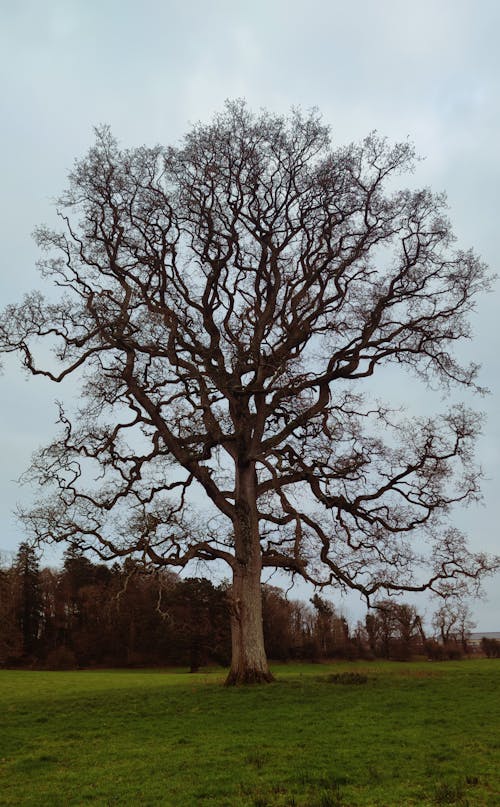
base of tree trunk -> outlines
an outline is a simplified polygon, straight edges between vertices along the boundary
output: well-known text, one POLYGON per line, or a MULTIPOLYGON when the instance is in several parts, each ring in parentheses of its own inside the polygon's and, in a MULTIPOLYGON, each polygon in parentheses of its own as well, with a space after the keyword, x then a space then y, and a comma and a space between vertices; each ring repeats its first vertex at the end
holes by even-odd
POLYGON ((247 670, 231 670, 228 675, 225 682, 225 686, 233 686, 255 684, 260 684, 271 683, 276 680, 273 675, 268 671, 251 669, 247 670))

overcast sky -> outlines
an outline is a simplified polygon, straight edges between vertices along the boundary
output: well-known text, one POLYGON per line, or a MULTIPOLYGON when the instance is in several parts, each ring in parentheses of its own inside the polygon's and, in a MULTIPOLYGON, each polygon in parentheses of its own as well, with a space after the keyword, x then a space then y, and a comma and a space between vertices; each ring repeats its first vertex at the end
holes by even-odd
MULTIPOLYGON (((337 144, 360 139, 374 128, 393 140, 411 138, 424 158, 411 182, 446 191, 460 247, 473 246, 496 272, 498 268, 500 161, 500 59, 499 55, 500 3, 496 0, 349 0, 311 0, 297 3, 292 0, 215 1, 129 0, 0 0, 0 151, 1 171, 0 194, 0 306, 43 284, 35 270, 37 251, 29 235, 38 223, 55 221, 51 200, 62 191, 74 158, 83 154, 93 140, 92 126, 107 122, 123 145, 175 143, 196 120, 207 120, 228 98, 245 97, 251 107, 286 112, 291 106, 318 107, 337 144)), ((14 361, 8 361, 0 385, 0 550, 14 551, 23 537, 11 511, 27 494, 14 481, 28 464, 31 453, 54 433, 55 401, 62 391, 36 379, 26 380, 14 361)), ((491 397, 476 404, 489 415, 478 452, 486 475, 483 506, 456 515, 456 522, 467 529, 473 548, 498 552, 500 431, 497 409, 500 390, 499 284, 481 303, 474 321, 475 339, 463 352, 483 365, 482 382, 491 388, 491 397)), ((487 584, 488 601, 474 604, 478 629, 500 631, 500 579, 487 584)), ((391 375, 385 384, 386 397, 400 401, 408 391, 410 409, 429 408, 431 397, 391 375)), ((348 606, 350 618, 358 615, 355 603, 348 606)))

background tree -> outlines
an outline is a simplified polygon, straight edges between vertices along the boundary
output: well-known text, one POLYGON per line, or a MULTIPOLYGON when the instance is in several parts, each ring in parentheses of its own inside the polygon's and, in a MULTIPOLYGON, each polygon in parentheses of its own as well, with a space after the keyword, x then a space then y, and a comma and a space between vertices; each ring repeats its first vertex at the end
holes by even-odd
POLYGON ((325 599, 316 594, 311 598, 311 603, 314 607, 316 614, 314 628, 314 638, 316 642, 320 657, 327 658, 344 655, 347 646, 349 642, 349 633, 347 623, 345 619, 337 613, 333 605, 325 599))
POLYGON ((450 645, 454 644, 459 646, 462 652, 467 652, 468 647, 467 642, 470 632, 474 629, 475 625, 472 616, 470 605, 461 596, 454 596, 450 593, 448 597, 444 598, 443 602, 433 615, 432 620, 432 626, 437 637, 445 647, 449 648, 450 645))
POLYGON ((27 542, 21 542, 16 556, 15 565, 18 586, 17 607, 17 617, 22 636, 23 656, 32 657, 36 652, 42 626, 42 603, 39 560, 35 549, 27 542))
POLYGON ((371 652, 374 656, 390 659, 406 660, 422 650, 425 639, 421 618, 414 606, 385 599, 375 603, 374 609, 367 613, 365 620, 365 626, 368 644, 371 652))
POLYGON ((177 651, 177 658, 188 663, 191 672, 195 672, 210 661, 214 661, 227 663, 230 655, 227 629, 228 625, 228 611, 227 593, 224 587, 214 587, 209 580, 201 578, 188 578, 177 582, 170 592, 170 597, 165 600, 169 614, 177 629, 176 647, 177 651))
POLYGON ((267 584, 262 587, 263 603, 263 622, 265 647, 268 657, 282 661, 289 660, 294 643, 299 647, 302 643, 302 633, 297 638, 294 634, 294 607, 286 598, 282 590, 277 587, 267 584))
POLYGON ((389 363, 445 387, 453 384, 476 389, 477 365, 461 366, 453 349, 471 335, 467 319, 476 294, 488 285, 486 269, 473 252, 456 251, 443 197, 426 190, 394 190, 394 176, 413 170, 414 152, 408 143, 392 146, 373 133, 360 144, 332 150, 327 129, 316 116, 253 114, 238 101, 207 125, 196 125, 178 148, 120 149, 106 128, 98 130, 95 146, 75 166, 58 207, 64 230, 38 229, 37 241, 47 255, 40 268, 62 293, 58 301, 32 292, 20 305, 7 307, 0 324, 2 350, 20 352, 27 371, 60 382, 72 374, 81 380, 81 400, 75 413, 60 405, 61 434, 33 460, 30 478, 53 492, 23 516, 37 540, 75 543, 105 559, 129 556, 145 564, 182 568, 194 560, 224 562, 231 568, 232 663, 228 683, 271 680, 262 637, 261 568, 278 566, 322 587, 336 585, 371 597, 384 592, 434 590, 461 577, 475 582, 492 564, 482 555, 469 553, 463 534, 444 523, 452 503, 473 501, 479 496, 478 475, 471 458, 478 417, 459 405, 436 417, 405 420, 361 395, 362 383, 389 363), (52 344, 55 360, 45 364, 46 349, 36 356, 38 340, 52 344), (200 512, 200 489, 207 502, 200 512))
POLYGON ((22 656, 23 652, 23 634, 19 623, 17 603, 18 603, 19 587, 15 568, 0 565, 0 667, 22 656))

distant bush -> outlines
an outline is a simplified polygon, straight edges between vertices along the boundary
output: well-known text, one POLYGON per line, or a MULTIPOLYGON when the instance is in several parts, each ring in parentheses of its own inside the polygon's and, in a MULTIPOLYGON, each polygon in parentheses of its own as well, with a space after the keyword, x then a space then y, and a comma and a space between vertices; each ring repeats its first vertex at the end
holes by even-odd
POLYGON ((446 645, 446 656, 447 660, 453 660, 455 661, 463 659, 464 655, 463 649, 460 645, 456 644, 446 645))
POLYGON ((435 640, 432 639, 425 641, 424 648, 427 658, 433 661, 460 660, 464 657, 463 650, 459 644, 455 643, 451 643, 443 644, 435 640))
POLYGON ((345 673, 332 674, 327 676, 326 680, 328 683, 332 683, 348 685, 354 684, 355 685, 366 684, 368 680, 367 676, 359 673, 351 672, 343 672, 345 673))
POLYGON ((443 645, 435 640, 431 639, 424 642, 424 648, 427 658, 433 661, 443 661, 446 657, 445 649, 443 645))
POLYGON ((484 636, 481 640, 481 648, 485 655, 489 658, 500 658, 500 640, 488 638, 484 636))

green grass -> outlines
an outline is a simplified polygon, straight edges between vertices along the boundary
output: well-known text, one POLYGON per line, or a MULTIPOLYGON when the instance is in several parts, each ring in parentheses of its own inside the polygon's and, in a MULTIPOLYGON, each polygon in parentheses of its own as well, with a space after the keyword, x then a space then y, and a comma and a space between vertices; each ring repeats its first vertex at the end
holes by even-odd
POLYGON ((223 674, 146 671, 38 672, 0 670, 0 804, 54 807, 72 805, 167 805, 173 807, 224 805, 228 807, 339 807, 343 805, 417 805, 500 805, 500 720, 500 660, 479 660, 453 663, 359 663, 327 665, 289 665, 275 668, 278 683, 262 688, 225 689, 221 685, 223 674))

